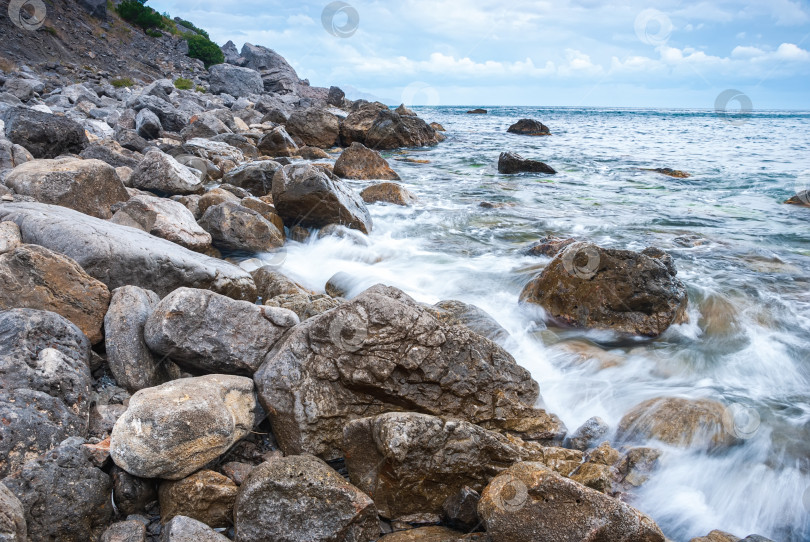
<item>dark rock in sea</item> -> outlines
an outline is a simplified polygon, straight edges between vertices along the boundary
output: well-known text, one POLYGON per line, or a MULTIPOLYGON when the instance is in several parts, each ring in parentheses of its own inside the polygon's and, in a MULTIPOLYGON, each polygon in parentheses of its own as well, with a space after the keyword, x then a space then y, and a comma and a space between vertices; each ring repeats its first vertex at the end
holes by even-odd
POLYGON ((27 522, 28 540, 42 542, 52 540, 75 542, 97 541, 108 526, 113 515, 110 478, 106 473, 92 464, 89 450, 85 447, 83 439, 74 437, 66 440, 57 447, 41 456, 28 462, 19 470, 14 472, 3 480, 3 484, 17 497, 22 504, 27 522))
POLYGON ((282 167, 274 176, 272 193, 273 201, 278 213, 284 220, 286 226, 321 227, 331 224, 339 224, 367 233, 371 232, 372 224, 371 216, 361 198, 337 177, 331 176, 314 166, 307 164, 294 164, 282 167))
POLYGON ((69 118, 18 107, 13 107, 0 112, 0 118, 5 124, 5 135, 12 142, 20 145, 29 151, 36 158, 54 158, 63 154, 79 154, 89 142, 81 125, 69 118))
POLYGON ((393 149, 403 147, 418 147, 435 145, 444 139, 444 135, 437 132, 423 120, 418 117, 398 114, 386 109, 378 112, 377 116, 366 133, 363 142, 370 149, 380 150, 393 149))
POLYGON ((691 539, 690 542, 740 542, 740 538, 726 532, 718 530, 713 530, 707 535, 703 537, 699 537, 691 539))
POLYGON ((678 170, 674 170, 670 168, 657 168, 653 169, 646 169, 646 171, 650 171, 661 174, 671 177, 676 178, 688 178, 692 176, 688 173, 683 171, 678 170))
POLYGON ((334 173, 339 177, 349 179, 365 179, 400 180, 399 175, 393 170, 385 159, 376 151, 369 149, 361 143, 355 142, 341 153, 334 166, 334 173))
POLYGON ((538 397, 538 386, 505 350, 465 327, 442 324, 431 312, 396 288, 376 285, 352 300, 297 326, 274 347, 255 376, 263 406, 269 414, 276 438, 285 453, 311 453, 329 459, 342 456, 343 426, 351 420, 404 408, 423 413, 458 417, 494 430, 528 436, 535 440, 551 441, 564 435, 564 426, 553 416, 533 407, 538 397), (380 354, 388 360, 384 370, 379 369, 380 354), (295 380, 282 376, 288 374, 301 375, 295 380))
POLYGON ((521 301, 539 304, 545 308, 549 317, 562 324, 582 328, 610 329, 623 333, 654 337, 664 332, 670 325, 686 321, 687 294, 684 284, 676 278, 676 271, 671 257, 662 251, 652 248, 639 252, 603 248, 590 243, 579 242, 570 245, 557 254, 545 269, 527 284, 520 296, 521 301))
POLYGON ((161 520, 164 524, 177 516, 186 516, 206 524, 211 527, 229 527, 233 522, 233 510, 238 490, 237 486, 230 478, 210 470, 201 470, 183 479, 175 481, 165 481, 160 484, 159 491, 159 497, 161 516, 161 520))
POLYGON ((258 414, 253 382, 245 377, 226 375, 208 375, 200 377, 175 380, 159 386, 142 390, 132 395, 127 411, 116 423, 111 436, 110 447, 111 456, 116 465, 133 475, 144 478, 182 479, 224 454, 229 448, 252 430, 258 414))
POLYGON ((183 516, 176 516, 163 527, 160 537, 159 542, 230 542, 230 539, 215 531, 213 529, 201 522, 191 518, 183 516))
POLYGON ((510 126, 507 130, 507 132, 521 135, 540 136, 550 135, 550 131, 549 128, 540 122, 532 119, 522 119, 510 126))
POLYGON ((388 107, 381 103, 377 102, 372 103, 363 101, 357 101, 353 106, 348 116, 340 122, 340 137, 342 146, 347 147, 356 141, 361 143, 365 142, 366 134, 377 118, 378 114, 382 111, 387 111, 388 107))
POLYGON ((11 220, 20 227, 23 242, 40 245, 75 260, 89 275, 101 281, 111 290, 126 285, 133 285, 154 291, 159 295, 165 295, 182 286, 204 288, 238 299, 255 300, 255 286, 249 274, 240 268, 229 263, 193 252, 174 243, 152 236, 145 232, 104 221, 63 207, 34 203, 5 203, 0 206, 0 221, 11 220))
POLYGON ((237 98, 257 94, 261 94, 264 90, 262 79, 259 73, 253 69, 234 66, 229 64, 219 64, 209 68, 209 78, 210 92, 214 94, 228 94, 237 98))
POLYGON ((526 249, 526 254, 532 256, 540 256, 553 257, 561 250, 569 245, 577 241, 573 238, 563 238, 550 236, 541 238, 537 243, 526 249))
POLYGON ((283 126, 277 126, 271 131, 263 136, 259 142, 258 149, 262 154, 272 157, 287 157, 297 154, 298 146, 287 132, 283 126))
POLYGON ((30 196, 43 203, 58 205, 74 209, 88 215, 106 219, 112 216, 111 205, 128 200, 129 196, 124 186, 113 167, 99 160, 84 160, 73 158, 63 158, 56 160, 36 160, 24 163, 18 166, 6 177, 5 184, 18 194, 30 196))
POLYGON ((266 354, 288 329, 298 324, 299 318, 293 313, 285 309, 260 306, 248 301, 239 301, 205 290, 179 288, 160 301, 147 320, 144 332, 145 340, 150 349, 157 354, 169 357, 179 363, 206 372, 234 374, 252 374, 261 364, 266 354))
POLYGON ((810 190, 805 190, 797 192, 797 194, 791 197, 783 203, 792 204, 806 206, 810 207, 810 190))
POLYGON ((313 107, 303 110, 296 110, 290 116, 285 126, 288 133, 299 146, 311 146, 321 148, 330 148, 339 143, 339 120, 337 116, 323 109, 313 107))
POLYGON ((78 326, 94 345, 102 340, 102 322, 110 301, 110 292, 104 284, 89 275, 73 260, 40 246, 25 244, 0 256, 0 283, 15 286, 0 289, 0 310, 19 308, 35 309, 54 312, 63 316, 78 326))
POLYGON ((253 252, 266 252, 284 245, 284 236, 277 226, 256 211, 232 201, 228 201, 208 208, 199 221, 200 226, 210 233, 213 239, 213 243, 217 248, 229 250, 241 250, 253 252))
POLYGON ((388 203, 403 206, 409 206, 418 201, 417 197, 411 192, 398 183, 386 182, 373 184, 367 187, 360 192, 360 196, 367 204, 378 203, 388 203))
POLYGON ((499 173, 506 174, 512 174, 528 172, 534 173, 557 174, 555 170, 543 162, 524 158, 518 154, 513 152, 502 152, 499 157, 498 166, 499 173))
POLYGON ((477 108, 472 110, 467 111, 467 114, 487 114, 488 112, 488 110, 481 108, 477 108))
POLYGON ((242 542, 262 542, 268 540, 285 540, 291 542, 371 541, 380 537, 380 524, 373 501, 321 460, 307 455, 292 455, 263 463, 254 469, 240 488, 234 512, 237 541, 242 542))
POLYGON ((625 503, 563 477, 539 463, 523 462, 515 465, 495 477, 482 493, 479 508, 479 513, 491 538, 500 542, 558 542, 564 540, 620 540, 642 542, 665 542, 664 535, 652 519, 625 503))

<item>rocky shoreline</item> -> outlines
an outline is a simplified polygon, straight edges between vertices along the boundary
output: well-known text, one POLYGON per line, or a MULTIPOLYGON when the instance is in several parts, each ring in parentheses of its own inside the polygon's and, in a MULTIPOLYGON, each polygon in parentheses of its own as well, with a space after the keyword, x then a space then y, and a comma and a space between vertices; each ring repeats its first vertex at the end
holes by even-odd
MULTIPOLYGON (((417 200, 379 151, 440 144, 447 135, 406 108, 346 99, 340 88, 313 88, 276 52, 246 43, 240 51, 230 42, 223 49, 227 63, 194 70, 194 90, 177 88, 175 76, 118 88, 103 74, 92 82, 64 85, 60 75, 26 66, 0 73, 0 475, 0 541, 374 541, 666 541, 656 522, 633 507, 634 490, 654 475, 661 452, 649 442, 716 451, 741 443, 723 403, 661 396, 633 407, 620 422, 613 444, 604 439, 611 429, 597 416, 572 431, 542 405, 540 386, 501 345, 509 334, 480 308, 451 300, 425 306, 394 287, 378 285, 345 300, 339 273, 317 293, 299 285, 269 264, 249 272, 238 265, 241 254, 283 254, 287 241, 334 234, 363 243, 374 227, 368 204, 413 205, 417 200), (357 194, 343 179, 372 181, 357 194)), ((557 324, 653 338, 687 317, 687 295, 670 255, 653 247, 638 252, 610 249, 571 239, 546 239, 528 252, 551 260, 525 288, 519 301, 540 305, 557 324)), ((508 152, 499 159, 501 173, 556 173, 549 165, 508 152)), ((541 122, 523 118, 509 130, 517 136, 551 136, 541 122)), ((737 541, 735 536, 715 531, 692 542, 737 541)))

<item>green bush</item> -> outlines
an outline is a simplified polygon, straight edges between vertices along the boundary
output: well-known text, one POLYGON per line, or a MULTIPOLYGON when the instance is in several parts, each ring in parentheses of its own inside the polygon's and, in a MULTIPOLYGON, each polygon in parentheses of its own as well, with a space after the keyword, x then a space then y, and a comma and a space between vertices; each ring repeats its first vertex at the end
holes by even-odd
POLYGON ((194 86, 194 82, 189 79, 183 78, 179 78, 174 81, 174 85, 177 89, 184 90, 191 90, 194 86))
POLYGON ((110 80, 112 85, 117 88, 127 87, 131 87, 134 85, 134 81, 128 77, 122 77, 116 79, 110 80))
POLYGON ((202 29, 197 27, 189 21, 182 19, 177 20, 177 24, 188 29, 192 30, 208 39, 210 39, 208 32, 202 29))
POLYGON ((146 0, 124 0, 117 8, 118 14, 125 20, 142 28, 146 31, 151 29, 160 27, 163 22, 163 18, 158 12, 151 8, 144 5, 146 0))
POLYGON ((205 87, 199 85, 196 87, 196 91, 199 93, 205 93, 206 91, 205 87))
POLYGON ((146 34, 152 37, 159 38, 163 36, 162 32, 158 30, 151 28, 145 31, 146 34))
POLYGON ((224 63, 224 54, 218 45, 206 37, 201 35, 196 35, 186 34, 185 37, 188 43, 189 49, 188 57, 202 60, 206 68, 210 67, 211 65, 224 63))

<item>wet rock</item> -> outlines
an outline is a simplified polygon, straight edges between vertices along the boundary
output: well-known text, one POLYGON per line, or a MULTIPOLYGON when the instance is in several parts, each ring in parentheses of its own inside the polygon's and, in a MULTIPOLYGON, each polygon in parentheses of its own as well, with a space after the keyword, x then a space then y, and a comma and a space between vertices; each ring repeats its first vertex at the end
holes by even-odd
POLYGON ((154 291, 159 295, 165 295, 181 286, 205 288, 234 298, 255 300, 255 285, 247 272, 234 265, 190 251, 178 245, 143 232, 84 215, 66 208, 35 203, 9 203, 0 205, 0 221, 11 220, 20 226, 24 242, 43 246, 73 259, 91 276, 101 281, 111 290, 129 284, 154 291))
POLYGON ((144 332, 145 340, 151 350, 160 355, 169 357, 179 363, 203 371, 219 373, 252 374, 261 364, 265 355, 280 337, 290 328, 298 323, 298 317, 288 310, 262 306, 246 301, 239 301, 205 290, 179 288, 161 300, 147 320, 144 332))
POLYGON ((729 446, 739 442, 734 433, 733 418, 729 419, 724 405, 716 401, 705 399, 690 399, 674 397, 660 397, 645 401, 634 407, 623 417, 618 426, 617 439, 625 441, 656 440, 678 447, 710 449, 729 446))
POLYGON ((354 142, 351 146, 343 151, 334 166, 334 174, 340 177, 350 179, 376 179, 399 180, 399 175, 393 170, 385 159, 376 151, 367 148, 362 143, 354 142))
POLYGON ((237 98, 254 94, 261 94, 264 90, 262 79, 259 73, 252 69, 239 67, 226 64, 219 64, 209 68, 209 76, 210 92, 214 94, 228 94, 237 98))
POLYGON ((349 422, 344 429, 344 446, 347 468, 352 482, 373 498, 382 517, 392 518, 419 513, 442 513, 444 502, 467 486, 479 492, 498 473, 512 464, 534 456, 533 450, 518 439, 510 438, 467 422, 408 412, 401 413, 391 412, 371 418, 365 418, 349 422))
POLYGON ((791 197, 784 202, 786 204, 790 204, 806 206, 810 207, 810 190, 802 190, 795 195, 791 197))
POLYGON ((616 466, 616 480, 620 487, 626 490, 631 490, 642 485, 648 481, 652 472, 656 467, 661 454, 660 450, 654 448, 644 447, 632 447, 627 450, 616 466))
POLYGON ((327 294, 334 298, 340 298, 347 297, 351 289, 355 287, 356 283, 355 277, 345 272, 338 272, 328 280, 325 286, 325 290, 327 294))
POLYGON ((339 179, 333 178, 310 164, 294 164, 282 167, 274 176, 272 194, 275 207, 287 226, 315 227, 319 228, 331 224, 341 224, 367 234, 371 231, 372 225, 371 217, 361 198, 339 179))
POLYGON ((361 142, 371 149, 393 149, 403 147, 415 147, 435 145, 440 141, 444 139, 444 135, 439 134, 422 119, 414 116, 403 116, 387 109, 379 112, 376 118, 361 142))
POLYGON ((191 518, 183 516, 177 516, 163 527, 159 541, 162 542, 229 542, 230 539, 218 533, 203 523, 191 518))
POLYGON ((477 509, 480 498, 480 493, 466 486, 464 486, 456 493, 448 497, 442 504, 442 518, 445 523, 450 526, 466 532, 470 532, 478 529, 481 525, 481 521, 478 515, 477 509))
POLYGON ((475 108, 477 109, 469 110, 468 109, 467 114, 486 114, 489 112, 485 109, 481 108, 475 108))
POLYGON ((603 438, 608 432, 609 428, 606 422, 601 417, 593 417, 588 419, 585 423, 570 435, 568 444, 571 448, 584 451, 596 444, 598 440, 603 438))
POLYGON ((672 323, 680 323, 686 320, 687 295, 684 284, 676 278, 676 271, 670 257, 658 249, 650 249, 640 252, 602 248, 590 243, 574 243, 558 253, 545 269, 528 283, 521 294, 521 301, 539 304, 544 307, 551 318, 563 324, 583 328, 611 329, 619 332, 653 337, 662 334, 672 323))
POLYGON ((0 225, 0 255, 4 254, 13 250, 20 246, 22 242, 20 231, 18 226, 12 222, 2 222, 0 225))
POLYGON ((528 172, 533 173, 556 174, 556 170, 549 166, 543 162, 524 158, 519 154, 512 152, 502 152, 499 157, 498 166, 499 173, 506 174, 512 174, 528 172))
POLYGON ((249 433, 256 420, 256 400, 253 390, 253 384, 248 378, 225 375, 209 375, 200 377, 181 379, 135 393, 131 398, 127 412, 120 418, 113 429, 110 448, 112 458, 119 467, 136 476, 146 478, 182 479, 223 454, 235 443, 249 433))
POLYGON ((90 452, 82 445, 83 440, 78 437, 66 440, 56 448, 38 458, 28 462, 18 471, 5 478, 3 482, 22 504, 27 522, 28 540, 34 542, 56 540, 67 542, 97 541, 109 524, 113 514, 111 499, 111 484, 109 476, 100 469, 93 466, 90 460, 90 452))
POLYGON ((356 230, 350 229, 344 226, 334 224, 330 224, 320 229, 317 236, 319 240, 326 237, 333 237, 346 240, 357 246, 362 246, 366 247, 371 246, 367 236, 361 233, 356 230))
POLYGON ((141 521, 135 520, 128 520, 115 523, 108 528, 103 534, 101 538, 101 542, 146 542, 146 526, 141 521))
POLYGON ((243 250, 253 252, 266 252, 282 246, 284 242, 284 235, 277 227, 258 212, 231 201, 212 206, 206 210, 199 222, 200 226, 210 233, 217 248, 235 250, 243 250))
POLYGON ((540 136, 550 135, 550 131, 549 128, 540 122, 532 119, 522 119, 510 126, 507 130, 507 132, 521 135, 540 136))
POLYGON ((274 206, 264 201, 264 200, 249 196, 244 198, 240 202, 242 206, 257 212, 264 218, 271 223, 277 228, 280 235, 284 238, 284 226, 283 219, 277 214, 274 206))
POLYGON ((147 346, 143 336, 146 321, 161 299, 154 292, 133 286, 123 286, 113 291, 109 307, 104 319, 105 341, 108 365, 118 385, 133 393, 141 389, 156 386, 170 380, 172 376, 170 368, 173 364, 169 360, 155 357, 147 346))
POLYGON ((649 169, 646 171, 650 171, 664 175, 675 178, 688 178, 692 176, 689 173, 682 171, 669 168, 655 168, 653 169, 649 169))
POLYGON ((198 225, 192 213, 182 204, 168 199, 144 195, 138 195, 131 198, 118 208, 111 221, 117 224, 133 227, 178 244, 194 251, 202 252, 210 247, 212 240, 211 235, 198 225))
POLYGON ((148 109, 141 109, 138 113, 135 119, 135 133, 146 140, 153 140, 159 138, 163 129, 159 118, 155 113, 148 109))
POLYGON ((0 282, 16 287, 0 289, 0 310, 15 308, 27 308, 54 312, 63 316, 78 326, 94 344, 102 340, 102 321, 110 299, 110 293, 106 286, 86 273, 75 261, 37 245, 22 245, 10 252, 0 255, 0 282))
POLYGON ((277 170, 283 167, 278 162, 266 160, 245 163, 233 169, 223 176, 223 182, 242 188, 259 197, 264 196, 271 192, 272 188, 272 179, 277 170))
POLYGON ((330 148, 336 145, 339 139, 339 120, 335 115, 322 109, 315 107, 302 110, 295 110, 290 116, 285 126, 288 133, 299 146, 311 146, 321 148, 330 148))
POLYGON ((99 160, 83 160, 71 158, 65 158, 56 160, 36 160, 22 164, 14 169, 6 179, 5 184, 19 194, 31 196, 39 202, 58 205, 74 209, 88 215, 106 219, 112 216, 110 208, 113 204, 128 200, 128 195, 126 189, 116 173, 114 168, 99 160))
POLYGON ((302 455, 280 458, 262 464, 253 470, 240 489, 235 508, 236 538, 238 542, 258 542, 268 540, 279 540, 307 542, 330 541, 365 541, 376 540, 380 533, 379 521, 373 501, 358 489, 347 482, 324 462, 314 457, 302 455))
POLYGON ((134 514, 144 514, 148 505, 154 502, 158 497, 154 480, 141 478, 132 475, 117 466, 113 466, 111 473, 113 484, 113 494, 115 504, 120 514, 127 516, 134 514))
POLYGON ((565 478, 538 463, 527 462, 514 465, 494 478, 483 492, 479 506, 479 513, 491 538, 500 542, 522 542, 529 540, 540 542, 558 542, 564 540, 618 540, 630 542, 664 542, 665 538, 653 520, 625 503, 565 478))
POLYGON ((445 129, 440 123, 433 122, 429 124, 435 130, 438 132, 443 132, 447 131, 445 129))
POLYGON ((133 172, 128 183, 135 188, 155 192, 159 194, 178 195, 202 193, 204 189, 202 181, 189 170, 172 157, 156 149, 150 149, 133 172))
POLYGON ((65 117, 19 107, 12 107, 0 113, 0 121, 5 122, 5 135, 12 142, 22 146, 26 149, 36 158, 54 158, 62 154, 79 154, 88 143, 83 127, 76 122, 65 117))
POLYGON ((342 456, 343 426, 353 419, 404 409, 435 415, 456 416, 492 429, 530 433, 534 441, 558 438, 563 426, 556 418, 532 407, 538 397, 538 386, 510 355, 495 344, 464 327, 441 324, 429 311, 396 288, 376 285, 353 300, 297 326, 274 347, 254 377, 281 449, 288 453, 310 453, 329 459, 342 456), (282 375, 300 375, 294 380, 282 375))
POLYGON ((162 482, 159 489, 159 497, 161 516, 161 520, 164 524, 177 516, 185 516, 202 522, 211 527, 229 527, 232 523, 232 513, 238 490, 236 484, 227 477, 209 470, 201 470, 181 480, 162 482))
POLYGON ((27 542, 27 526, 22 505, 18 498, 2 483, 0 483, 0 539, 3 542, 27 542))
POLYGON ((501 343, 510 337, 509 333, 489 314, 475 305, 468 304, 455 300, 447 300, 436 303, 435 306, 439 310, 437 317, 443 322, 454 325, 459 324, 467 327, 476 333, 496 342, 501 343))
POLYGON ((526 250, 526 254, 532 256, 540 256, 553 257, 562 249, 576 242, 576 239, 572 238, 563 238, 550 236, 541 238, 538 242, 533 245, 526 250))
POLYGON ((371 185, 365 188, 360 194, 361 198, 368 204, 381 202, 405 206, 409 206, 417 201, 417 197, 402 186, 396 183, 385 182, 371 185))
POLYGON ((283 126, 278 126, 262 137, 257 147, 262 154, 273 157, 287 157, 297 154, 298 146, 287 132, 283 126))

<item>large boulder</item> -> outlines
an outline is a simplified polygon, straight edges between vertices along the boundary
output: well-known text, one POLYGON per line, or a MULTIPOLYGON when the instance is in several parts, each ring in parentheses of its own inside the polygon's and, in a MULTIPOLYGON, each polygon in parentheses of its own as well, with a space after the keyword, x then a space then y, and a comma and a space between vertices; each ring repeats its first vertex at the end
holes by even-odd
POLYGON ((154 112, 149 109, 143 109, 137 113, 135 120, 135 131, 137 135, 147 140, 151 140, 159 138, 163 128, 159 118, 154 112))
POLYGON ((377 117, 365 135, 364 144, 371 149, 394 149, 402 147, 416 147, 434 145, 443 140, 444 136, 438 132, 419 117, 401 115, 389 110, 383 110, 378 113, 377 117))
POLYGON ((110 292, 106 286, 86 273, 75 261, 41 246, 33 245, 23 245, 10 252, 0 255, 0 283, 11 286, 0 289, 0 310, 15 308, 28 308, 54 312, 63 316, 76 324, 94 345, 102 340, 102 322, 110 301, 110 292))
POLYGON ((214 94, 228 94, 235 97, 241 97, 256 94, 261 94, 264 90, 262 79, 259 73, 252 69, 239 67, 228 64, 220 64, 212 66, 209 70, 209 78, 210 92, 214 94))
POLYGON ((739 442, 735 430, 735 421, 732 412, 727 410, 722 403, 707 399, 690 399, 674 397, 660 397, 645 401, 632 408, 621 420, 618 427, 617 436, 620 440, 631 441, 656 440, 675 446, 688 448, 709 449, 729 446, 739 442))
POLYGON ((257 147, 261 153, 268 156, 275 157, 287 157, 297 154, 298 146, 283 126, 277 126, 261 138, 257 147))
POLYGON ((210 470, 201 470, 185 478, 175 481, 166 481, 160 484, 159 497, 161 520, 164 524, 177 516, 186 516, 202 522, 211 527, 229 527, 233 521, 233 509, 238 489, 236 485, 230 478, 210 470))
POLYGON ((343 151, 334 166, 334 174, 340 177, 351 179, 369 179, 400 180, 399 176, 390 166, 380 153, 367 148, 362 143, 354 142, 351 146, 343 151))
POLYGON ((372 226, 372 219, 362 199, 340 180, 309 164, 292 164, 282 168, 274 176, 272 193, 274 205, 286 226, 321 227, 331 224, 336 224, 359 230, 364 233, 370 233, 372 226))
POLYGON ((0 221, 9 220, 19 225, 24 243, 37 244, 73 259, 91 276, 101 281, 111 290, 126 285, 133 285, 154 291, 163 296, 182 286, 210 289, 233 298, 255 300, 256 292, 255 285, 249 274, 235 265, 191 251, 169 241, 154 237, 143 231, 91 217, 66 208, 36 203, 7 203, 0 205, 0 221))
POLYGON ((527 284, 520 296, 521 301, 542 305, 552 319, 566 325, 585 328, 610 329, 623 333, 654 337, 660 335, 673 323, 683 323, 686 319, 687 295, 685 285, 675 277, 677 273, 671 256, 660 250, 651 247, 641 252, 601 248, 593 243, 573 243, 559 252, 544 270, 527 284))
POLYGON ((529 540, 536 542, 586 541, 647 542, 665 542, 665 537, 652 519, 625 503, 559 475, 540 463, 526 462, 514 465, 494 478, 482 493, 478 509, 487 532, 492 539, 501 542, 524 542, 529 540))
POLYGON ((404 206, 409 206, 418 201, 416 196, 411 192, 398 183, 388 182, 383 182, 370 185, 361 191, 360 195, 364 202, 369 203, 387 203, 404 206))
POLYGON ((88 215, 106 219, 112 216, 111 206, 116 203, 125 201, 130 197, 113 167, 99 160, 89 159, 62 158, 57 160, 37 160, 24 163, 16 167, 5 180, 5 184, 19 194, 33 197, 39 202, 63 206, 76 210, 88 215))
POLYGON ((312 456, 301 455, 278 458, 260 465, 252 471, 240 488, 234 512, 237 542, 260 542, 268 540, 283 540, 289 542, 355 542, 376 540, 380 534, 380 527, 374 503, 370 498, 348 482, 324 462, 312 456))
POLYGON ((310 453, 329 459, 342 456, 343 427, 354 419, 403 410, 456 417, 493 429, 529 434, 533 439, 550 441, 564 434, 564 427, 557 418, 532 408, 539 396, 537 383, 508 353, 495 344, 462 326, 444 325, 428 310, 396 288, 376 285, 352 300, 296 326, 268 354, 263 365, 254 376, 263 406, 269 414, 277 440, 284 453, 310 453))
POLYGON ((513 174, 527 172, 535 173, 556 174, 555 170, 543 162, 524 158, 519 154, 512 152, 503 152, 499 155, 498 168, 499 173, 506 174, 513 174))
POLYGON ((366 138, 367 133, 376 120, 378 115, 382 111, 387 111, 388 107, 381 103, 357 102, 347 117, 340 122, 340 134, 341 144, 346 147, 350 146, 354 142, 364 143, 366 138))
POLYGON ((532 119, 522 119, 511 125, 507 130, 508 133, 533 136, 541 136, 550 135, 550 132, 549 128, 540 122, 532 119))
POLYGON ((88 339, 74 324, 54 313, 29 309, 15 309, 0 312, 0 419, 10 422, 0 424, 0 478, 72 435, 87 435, 92 377, 89 369, 90 347, 88 339))
POLYGON ((134 286, 123 286, 113 291, 109 307, 104 319, 105 342, 108 366, 118 385, 133 393, 141 389, 157 386, 170 380, 172 375, 170 371, 171 361, 155 357, 146 344, 143 334, 147 319, 161 300, 154 292, 134 286))
POLYGON ((129 180, 129 186, 143 190, 151 191, 163 195, 178 195, 202 193, 204 189, 201 179, 172 157, 156 149, 150 149, 133 172, 129 180))
POLYGON ((88 143, 84 128, 78 123, 65 117, 19 107, 12 107, 0 113, 0 121, 5 122, 5 135, 11 141, 24 147, 36 158, 54 158, 60 155, 69 153, 78 154, 88 143))
POLYGON ((284 234, 279 228, 257 211, 244 206, 233 201, 227 201, 208 208, 200 219, 199 225, 212 235, 214 245, 218 248, 229 250, 240 250, 254 252, 266 252, 284 245, 284 234))
POLYGON ((70 438, 61 443, 58 447, 39 457, 28 462, 20 469, 4 479, 3 483, 22 503, 27 523, 28 541, 35 542, 63 541, 68 542, 97 542, 113 517, 110 476, 92 464, 90 452, 81 438, 70 438))
POLYGON ((135 476, 146 478, 182 479, 223 454, 234 444, 252 430, 257 418, 256 400, 251 379, 227 375, 207 375, 200 377, 176 380, 154 387, 140 390, 131 397, 127 411, 116 422, 110 440, 110 456, 118 466, 135 476))
POLYGON ((298 317, 293 313, 285 309, 261 306, 247 301, 237 301, 209 291, 186 288, 179 288, 163 299, 155 308, 147 320, 145 328, 145 340, 151 350, 197 370, 220 373, 251 374, 257 370, 269 350, 288 329, 298 324, 298 317))
POLYGON ((187 126, 192 115, 184 108, 175 107, 168 98, 144 93, 127 101, 127 106, 139 112, 144 109, 148 109, 157 115, 160 121, 162 128, 168 131, 179 132, 187 126))
POLYGON ((80 157, 86 160, 91 159, 101 160, 114 168, 127 167, 134 169, 139 163, 140 156, 123 147, 117 142, 113 140, 107 140, 100 142, 94 143, 88 146, 81 152, 80 157))
POLYGON ((27 526, 23 507, 19 500, 4 484, 0 482, 0 541, 5 542, 27 542, 27 526))
POLYGON ((502 435, 465 421, 446 419, 428 415, 408 412, 391 412, 371 418, 365 418, 349 422, 344 429, 344 445, 347 468, 352 482, 373 498, 382 517, 394 519, 404 515, 430 513, 441 514, 445 501, 466 487, 480 492, 494 476, 514 463, 524 460, 539 460, 542 456, 536 444, 532 447, 519 439, 502 435))
POLYGON ((338 144, 339 134, 339 122, 338 117, 331 113, 322 109, 313 107, 303 110, 297 110, 292 113, 285 126, 286 130, 299 146, 309 146, 321 148, 330 148, 338 144))
POLYGON ((168 199, 140 194, 131 198, 118 208, 111 220, 114 223, 139 229, 161 238, 171 241, 194 251, 203 252, 210 247, 212 240, 211 235, 204 230, 196 221, 193 214, 181 203, 168 199))
POLYGON ((261 160, 243 164, 227 172, 223 177, 222 182, 245 189, 255 196, 260 197, 267 195, 272 191, 272 181, 274 174, 283 166, 277 162, 269 160, 261 160))
POLYGON ((246 66, 260 72, 265 91, 281 95, 298 93, 300 80, 296 72, 284 58, 273 50, 260 46, 255 46, 246 42, 241 49, 241 56, 244 60, 246 66))

